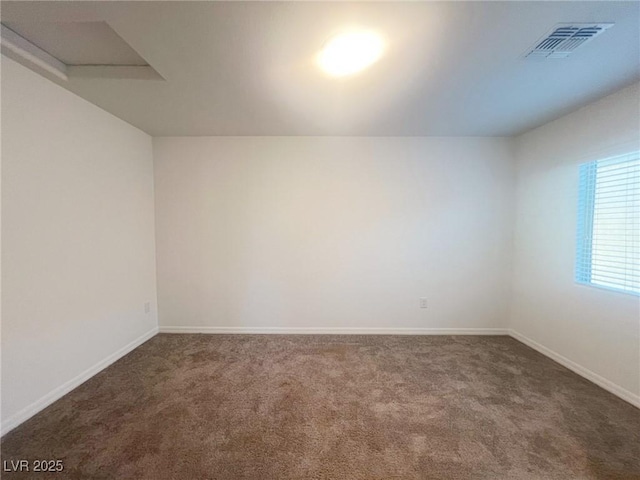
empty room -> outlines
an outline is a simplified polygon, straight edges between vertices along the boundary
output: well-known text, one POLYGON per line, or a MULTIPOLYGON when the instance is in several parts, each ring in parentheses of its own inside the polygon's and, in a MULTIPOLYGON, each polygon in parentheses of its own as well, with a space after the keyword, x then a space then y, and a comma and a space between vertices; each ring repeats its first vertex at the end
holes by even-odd
POLYGON ((3 479, 262 480, 495 480, 640 479, 640 1, 361 1, 1 1, 1 252, 0 475, 3 479))

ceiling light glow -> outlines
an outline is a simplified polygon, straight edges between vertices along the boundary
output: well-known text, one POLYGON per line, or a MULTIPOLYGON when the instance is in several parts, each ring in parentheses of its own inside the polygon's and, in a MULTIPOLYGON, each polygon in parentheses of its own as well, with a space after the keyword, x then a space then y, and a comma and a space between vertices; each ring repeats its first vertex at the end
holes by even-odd
POLYGON ((384 51, 384 42, 380 36, 370 31, 357 31, 336 36, 330 39, 318 55, 317 62, 320 68, 326 73, 331 76, 338 77, 342 77, 354 74, 368 67, 380 59, 384 51))

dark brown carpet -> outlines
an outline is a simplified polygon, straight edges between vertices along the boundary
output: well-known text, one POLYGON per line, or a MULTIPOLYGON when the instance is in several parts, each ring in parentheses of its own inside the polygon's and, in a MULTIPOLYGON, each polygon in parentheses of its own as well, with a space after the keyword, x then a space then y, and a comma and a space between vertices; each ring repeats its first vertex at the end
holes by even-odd
POLYGON ((5 472, 2 478, 129 479, 352 479, 640 479, 640 411, 509 337, 391 336, 276 336, 158 335, 7 435, 2 442, 2 459, 63 459, 64 474, 26 475, 5 472))

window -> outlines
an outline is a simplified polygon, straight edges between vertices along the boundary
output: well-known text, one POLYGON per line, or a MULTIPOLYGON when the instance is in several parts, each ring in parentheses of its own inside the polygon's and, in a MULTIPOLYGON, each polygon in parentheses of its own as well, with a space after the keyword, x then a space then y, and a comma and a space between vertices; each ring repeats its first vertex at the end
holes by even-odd
POLYGON ((636 294, 640 294, 640 152, 587 163, 580 166, 577 246, 575 275, 577 282, 636 294))

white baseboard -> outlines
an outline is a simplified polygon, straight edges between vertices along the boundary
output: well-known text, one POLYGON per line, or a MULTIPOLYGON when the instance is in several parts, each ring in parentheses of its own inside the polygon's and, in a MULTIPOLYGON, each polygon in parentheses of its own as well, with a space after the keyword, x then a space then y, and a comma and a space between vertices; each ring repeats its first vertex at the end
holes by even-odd
POLYGON ((104 369, 154 336, 158 333, 158 327, 155 327, 149 331, 115 352, 86 370, 72 379, 51 391, 39 399, 8 418, 3 420, 0 428, 2 436, 68 393, 104 369))
POLYGON ((512 337, 537 351, 599 386, 613 394, 633 405, 640 408, 640 395, 635 394, 571 360, 516 331, 511 329, 508 333, 512 337))
POLYGON ((210 327, 204 326, 198 327, 188 326, 159 326, 160 333, 177 333, 182 334, 186 333, 215 334, 330 334, 343 335, 347 334, 364 335, 508 335, 508 329, 504 328, 361 328, 339 327, 210 327))

